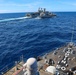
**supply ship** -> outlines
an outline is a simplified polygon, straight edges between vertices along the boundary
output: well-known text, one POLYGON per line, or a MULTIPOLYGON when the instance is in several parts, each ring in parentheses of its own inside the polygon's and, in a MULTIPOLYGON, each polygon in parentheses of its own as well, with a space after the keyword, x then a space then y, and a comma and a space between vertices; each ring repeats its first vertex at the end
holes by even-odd
POLYGON ((21 62, 17 62, 16 60, 15 65, 16 66, 14 66, 10 69, 5 72, 1 72, 1 74, 0 75, 76 75, 76 46, 73 42, 69 42, 71 43, 65 44, 65 45, 58 48, 57 48, 51 52, 49 52, 43 55, 44 56, 39 56, 36 58, 32 57, 26 60, 26 62, 23 61, 23 57, 21 62))
POLYGON ((43 8, 45 9, 39 8, 37 12, 34 12, 26 14, 26 17, 29 18, 50 18, 56 16, 56 15, 51 12, 45 10, 47 9, 43 8))

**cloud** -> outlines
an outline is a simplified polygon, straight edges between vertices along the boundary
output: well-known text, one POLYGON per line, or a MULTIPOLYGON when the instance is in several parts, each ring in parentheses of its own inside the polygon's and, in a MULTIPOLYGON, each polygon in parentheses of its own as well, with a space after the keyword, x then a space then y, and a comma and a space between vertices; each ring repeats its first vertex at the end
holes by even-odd
POLYGON ((35 2, 25 4, 15 3, 11 2, 7 3, 0 3, 0 13, 5 12, 18 12, 23 11, 21 12, 26 11, 31 11, 35 9, 35 7, 37 7, 42 3, 37 1, 35 2))
POLYGON ((10 11, 4 10, 0 10, 0 13, 8 12, 10 11))
POLYGON ((22 6, 20 7, 25 6, 30 7, 31 6, 35 6, 39 4, 41 4, 41 2, 35 2, 33 3, 23 4, 11 3, 4 3, 2 4, 1 2, 0 6, 20 6, 18 7, 22 6))
POLYGON ((76 6, 76 3, 72 3, 69 5, 76 6))
POLYGON ((76 6, 76 2, 62 2, 60 3, 72 6, 76 6))

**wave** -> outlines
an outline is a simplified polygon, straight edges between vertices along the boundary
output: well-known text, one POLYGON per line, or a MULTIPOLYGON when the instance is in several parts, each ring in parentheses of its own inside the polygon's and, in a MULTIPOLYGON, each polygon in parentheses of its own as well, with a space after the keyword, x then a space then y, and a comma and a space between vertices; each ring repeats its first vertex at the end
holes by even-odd
POLYGON ((40 17, 36 17, 35 19, 42 19, 40 17))
POLYGON ((0 22, 4 22, 16 20, 26 19, 28 17, 20 17, 18 18, 14 18, 4 19, 0 20, 0 22))

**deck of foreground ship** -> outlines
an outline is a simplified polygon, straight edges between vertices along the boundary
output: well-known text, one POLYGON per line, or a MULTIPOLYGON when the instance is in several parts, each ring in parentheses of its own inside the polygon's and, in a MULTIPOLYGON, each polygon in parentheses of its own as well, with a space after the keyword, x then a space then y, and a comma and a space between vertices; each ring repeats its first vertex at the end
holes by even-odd
MULTIPOLYGON (((52 75, 54 74, 45 71, 47 67, 51 65, 51 66, 55 66, 59 73, 59 75, 76 75, 76 48, 75 44, 71 43, 69 44, 68 44, 59 48, 57 48, 57 49, 52 51, 52 52, 47 53, 43 56, 42 57, 38 57, 38 70, 40 75, 52 75)), ((21 62, 15 66, 11 69, 2 75, 24 75, 23 68, 22 64, 23 66, 23 62, 21 62)))

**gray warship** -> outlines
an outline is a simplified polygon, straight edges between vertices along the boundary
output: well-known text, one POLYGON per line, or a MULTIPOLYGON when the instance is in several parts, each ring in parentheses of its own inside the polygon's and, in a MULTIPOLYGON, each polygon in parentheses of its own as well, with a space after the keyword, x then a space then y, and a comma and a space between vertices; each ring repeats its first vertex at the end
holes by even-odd
POLYGON ((43 8, 45 9, 39 8, 37 12, 27 13, 26 16, 28 18, 50 18, 56 16, 56 15, 51 12, 45 10, 47 9, 43 8))
POLYGON ((1 72, 1 74, 0 75, 76 75, 76 46, 73 42, 69 42, 71 43, 65 44, 65 45, 58 48, 57 48, 51 52, 49 52, 47 53, 42 56, 38 56, 37 58, 32 57, 26 60, 28 61, 24 62, 23 59, 23 55, 22 57, 22 61, 18 62, 20 61, 16 62, 18 61, 15 62, 15 66, 14 66, 10 69, 9 69, 5 72, 1 72))

